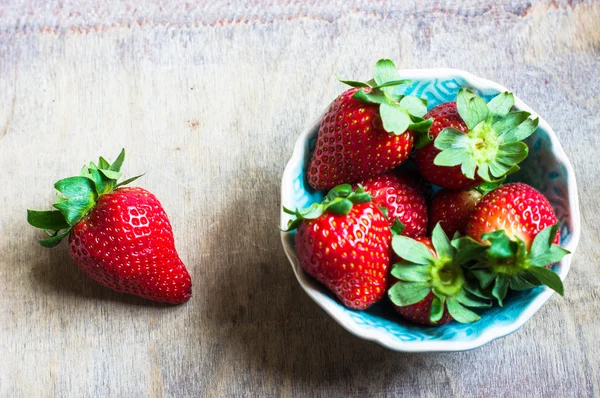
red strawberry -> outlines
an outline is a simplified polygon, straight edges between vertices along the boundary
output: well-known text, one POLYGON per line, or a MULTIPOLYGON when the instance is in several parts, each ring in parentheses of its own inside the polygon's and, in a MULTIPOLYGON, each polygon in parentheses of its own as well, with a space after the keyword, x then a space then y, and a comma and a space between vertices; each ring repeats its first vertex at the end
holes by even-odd
POLYGON ((475 264, 470 266, 472 273, 479 279, 481 288, 491 290, 493 296, 497 298, 501 306, 509 288, 516 290, 523 290, 544 284, 563 295, 563 283, 557 274, 545 267, 557 262, 569 252, 557 245, 559 240, 557 219, 549 202, 542 194, 530 186, 523 183, 510 183, 502 186, 486 194, 474 210, 466 227, 466 232, 469 238, 461 238, 456 245, 464 249, 478 250, 477 245, 485 249, 485 253, 475 264))
POLYGON ((439 223, 434 229, 431 238, 419 238, 415 240, 395 234, 392 240, 393 250, 402 260, 393 266, 392 271, 393 282, 388 295, 398 313, 406 319, 416 323, 433 326, 447 323, 454 319, 462 323, 470 323, 478 320, 479 316, 465 307, 489 307, 489 303, 482 301, 467 290, 465 278, 461 265, 469 259, 457 251, 451 244, 439 223))
POLYGON ((407 159, 412 149, 413 141, 413 136, 411 132, 406 132, 400 135, 394 135, 385 131, 379 113, 379 106, 375 104, 367 104, 352 97, 360 89, 352 88, 341 95, 333 102, 321 123, 317 145, 309 164, 308 171, 308 177, 310 185, 319 190, 329 188, 342 183, 355 181, 359 179, 378 174, 395 167, 407 159))
POLYGON ((528 155, 528 146, 521 141, 531 135, 538 125, 538 119, 529 119, 530 114, 522 111, 510 112, 515 100, 510 92, 501 93, 488 103, 467 89, 460 89, 457 96, 457 101, 440 105, 431 110, 425 117, 434 121, 428 135, 434 141, 425 145, 419 144, 415 154, 415 159, 421 174, 427 181, 444 188, 459 190, 467 190, 475 187, 484 182, 495 182, 503 180, 505 176, 517 170, 518 164, 528 155))
POLYGON ((387 172, 361 182, 360 184, 366 192, 373 196, 373 203, 377 206, 386 210, 387 216, 391 226, 394 220, 398 219, 404 226, 402 235, 415 238, 426 235, 427 229, 427 209, 425 199, 421 188, 418 181, 407 173, 387 172))
POLYGON ((56 246, 65 236, 69 235, 69 252, 76 265, 88 276, 105 286, 120 292, 134 294, 151 300, 176 304, 186 302, 191 296, 191 278, 176 251, 170 222, 160 203, 154 195, 141 188, 119 188, 124 184, 132 182, 136 177, 117 185, 121 175, 119 171, 124 159, 123 151, 112 165, 101 157, 98 165, 92 164, 82 169, 82 176, 68 178, 57 182, 55 188, 65 196, 58 198, 58 203, 53 206, 59 210, 47 211, 28 211, 28 220, 31 225, 53 232, 49 238, 39 242, 46 247, 56 246))
MULTIPOLYGON (((473 179, 466 177, 461 170, 461 166, 448 167, 435 165, 434 160, 441 151, 435 147, 433 142, 415 151, 414 157, 421 174, 427 181, 438 186, 450 189, 456 189, 467 190, 480 185, 483 181, 477 176, 473 179)), ((456 102, 448 102, 440 105, 434 108, 423 117, 426 119, 432 119, 433 123, 429 131, 429 136, 434 141, 442 131, 447 128, 453 128, 466 134, 468 130, 464 122, 457 111, 456 102)))
POLYGON ((439 191, 434 197, 429 207, 429 227, 431 231, 439 222, 448 236, 454 236, 456 232, 463 234, 467 223, 471 214, 483 196, 477 190, 462 191, 444 190, 439 191))
POLYGON ((364 310, 380 300, 385 293, 390 257, 391 232, 387 221, 381 212, 370 200, 370 196, 358 188, 354 193, 349 185, 342 185, 332 190, 321 204, 315 204, 306 209, 293 212, 285 211, 296 216, 296 220, 290 222, 288 230, 298 229, 295 239, 296 248, 301 266, 310 275, 326 286, 349 309, 364 310))
MULTIPOLYGON (((499 230, 504 230, 507 236, 512 239, 517 238, 523 241, 529 250, 537 234, 547 227, 557 224, 558 220, 550 203, 542 194, 529 185, 522 183, 511 183, 502 186, 487 194, 476 207, 472 213, 465 232, 474 239, 483 243, 482 235, 499 230)), ((558 244, 560 237, 558 231, 553 239, 553 244, 558 244)))
POLYGON ((440 326, 450 322, 454 319, 452 317, 449 313, 447 307, 444 308, 443 315, 438 321, 434 322, 431 321, 431 314, 433 301, 436 297, 431 290, 422 300, 414 304, 402 307, 394 305, 394 307, 398 313, 405 319, 418 324, 429 326, 440 326))
MULTIPOLYGON (((394 308, 402 317, 415 323, 429 326, 442 325, 448 323, 453 319, 448 312, 447 308, 444 308, 443 314, 440 320, 436 322, 432 322, 430 318, 432 304, 435 296, 431 290, 422 300, 414 304, 402 307, 394 304, 394 308)), ((437 258, 437 254, 432 245, 431 238, 426 237, 415 238, 415 240, 426 245, 429 250, 434 257, 437 258)), ((400 280, 393 276, 391 277, 391 287, 400 280)), ((403 261, 399 258, 398 262, 403 261)))
POLYGON ((373 82, 365 83, 347 81, 343 82, 355 87, 341 94, 330 106, 320 125, 316 147, 309 162, 307 174, 308 183, 315 189, 320 190, 331 188, 342 183, 350 183, 373 176, 396 167, 407 159, 413 147, 413 132, 426 132, 431 123, 421 118, 426 112, 426 101, 415 97, 398 95, 394 91, 396 86, 403 83, 395 66, 390 60, 380 60, 375 66, 373 82))

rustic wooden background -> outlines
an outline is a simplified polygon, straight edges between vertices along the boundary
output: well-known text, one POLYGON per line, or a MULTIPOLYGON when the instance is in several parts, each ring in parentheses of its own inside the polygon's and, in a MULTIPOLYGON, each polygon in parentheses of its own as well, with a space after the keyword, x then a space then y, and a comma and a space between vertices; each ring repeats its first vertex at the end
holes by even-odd
POLYGON ((190 1, 183 3, 156 0, 94 1, 0 0, 0 381, 0 396, 96 396, 149 397, 228 396, 488 396, 585 397, 600 396, 600 241, 600 166, 600 2, 479 0, 462 5, 446 0, 393 2, 346 0, 190 1), (390 351, 350 335, 320 310, 300 289, 280 245, 278 228, 280 177, 297 135, 343 88, 333 77, 335 71, 351 78, 368 78, 372 64, 380 57, 393 57, 401 68, 459 67, 509 87, 553 126, 573 162, 578 179, 584 232, 566 284, 566 297, 555 296, 518 332, 473 351, 453 354, 407 355, 390 351), (114 159, 122 146, 128 149, 125 174, 148 173, 138 183, 160 197, 173 223, 178 249, 194 280, 194 297, 179 307, 157 306, 137 298, 114 293, 85 278, 70 262, 64 245, 51 251, 36 245, 37 232, 25 224, 25 208, 47 208, 53 201, 53 181, 77 173, 83 163, 102 154, 114 159))

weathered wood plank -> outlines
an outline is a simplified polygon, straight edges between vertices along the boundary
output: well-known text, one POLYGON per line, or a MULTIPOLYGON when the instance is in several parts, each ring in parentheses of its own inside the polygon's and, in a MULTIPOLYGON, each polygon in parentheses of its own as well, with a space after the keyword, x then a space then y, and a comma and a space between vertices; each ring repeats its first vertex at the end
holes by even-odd
POLYGON ((463 7, 447 1, 365 2, 360 1, 312 2, 257 1, 235 2, 193 1, 183 5, 172 2, 27 2, 0 2, 0 169, 4 171, 0 202, 0 396, 222 396, 226 395, 365 396, 600 396, 599 272, 600 174, 597 159, 600 122, 600 3, 592 2, 474 1, 463 7), (335 72, 354 77, 368 76, 370 65, 384 55, 396 59, 401 67, 456 67, 507 85, 553 125, 573 162, 579 180, 584 232, 567 284, 566 298, 554 297, 519 332, 474 351, 456 354, 403 355, 350 336, 316 307, 299 288, 280 246, 278 230, 279 179, 298 132, 343 88, 332 78, 335 72), (109 291, 83 277, 71 264, 64 247, 48 251, 36 245, 36 232, 26 226, 24 208, 45 208, 52 199, 52 183, 101 153, 114 158, 122 146, 128 149, 125 173, 148 173, 139 183, 159 196, 172 220, 179 252, 189 268, 195 284, 194 299, 182 307, 160 307, 109 291))

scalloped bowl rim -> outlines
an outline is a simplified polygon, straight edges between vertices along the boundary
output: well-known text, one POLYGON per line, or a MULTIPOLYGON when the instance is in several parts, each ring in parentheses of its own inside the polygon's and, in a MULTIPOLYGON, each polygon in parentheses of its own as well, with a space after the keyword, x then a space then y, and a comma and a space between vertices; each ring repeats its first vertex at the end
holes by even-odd
MULTIPOLYGON (((495 326, 485 330, 476 339, 464 341, 405 341, 390 338, 387 331, 379 329, 365 328, 361 325, 356 325, 349 315, 341 309, 341 305, 335 302, 324 301, 320 292, 313 287, 316 282, 310 280, 306 274, 297 271, 298 260, 295 251, 286 240, 287 232, 280 232, 284 249, 299 282, 304 291, 326 312, 337 322, 349 332, 361 338, 375 342, 394 351, 407 352, 453 352, 473 349, 516 331, 532 317, 555 292, 546 288, 527 305, 517 319, 508 325, 495 326)), ((564 281, 570 268, 570 263, 580 238, 580 214, 576 180, 572 165, 565 153, 554 131, 547 122, 515 95, 515 107, 539 117, 539 126, 547 132, 553 148, 553 156, 566 167, 568 180, 569 210, 573 225, 570 240, 563 246, 572 253, 560 261, 559 277, 564 281)), ((446 68, 436 69, 399 69, 404 79, 439 79, 462 78, 468 85, 477 89, 491 89, 501 92, 510 90, 495 82, 481 78, 463 70, 446 68)), ((290 175, 293 164, 302 161, 304 143, 319 123, 326 110, 302 132, 295 143, 293 153, 285 168, 282 179, 281 205, 286 204, 288 198, 284 188, 290 185, 285 182, 293 180, 294 176, 290 175)), ((280 208, 280 228, 285 229, 289 216, 280 208)))

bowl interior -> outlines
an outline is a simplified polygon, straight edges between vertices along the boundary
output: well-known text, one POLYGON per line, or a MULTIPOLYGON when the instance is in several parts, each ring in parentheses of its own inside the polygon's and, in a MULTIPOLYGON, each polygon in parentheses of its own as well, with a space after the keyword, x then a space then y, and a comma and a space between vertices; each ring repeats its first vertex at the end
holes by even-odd
MULTIPOLYGON (((448 351, 472 348, 513 331, 522 325, 553 293, 548 289, 540 288, 514 293, 507 299, 503 308, 496 306, 479 312, 482 320, 472 324, 462 324, 455 322, 436 328, 419 326, 403 321, 388 303, 380 303, 368 310, 360 312, 346 309, 322 286, 304 273, 295 254, 294 233, 283 233, 283 243, 300 283, 310 296, 348 330, 364 338, 375 340, 391 348, 404 351, 448 351), (434 344, 420 344, 425 342, 434 342, 434 344)), ((544 194, 552 204, 561 223, 561 244, 573 252, 578 235, 573 233, 578 223, 578 213, 574 215, 571 210, 576 204, 570 203, 569 186, 574 183, 571 167, 549 126, 541 120, 540 126, 527 141, 530 151, 528 158, 521 165, 521 170, 510 177, 510 181, 520 181, 531 185, 544 194)), ((311 190, 304 177, 309 159, 317 141, 318 121, 299 140, 294 156, 286 168, 282 185, 282 204, 288 208, 305 207, 322 199, 324 193, 311 190)), ((459 76, 434 78, 412 78, 412 84, 398 87, 400 92, 426 98, 430 109, 442 103, 455 100, 458 90, 462 87, 468 87, 488 101, 504 89, 491 81, 488 86, 483 79, 469 79, 459 76)), ((563 280, 568 272, 570 255, 554 266, 563 280)), ((515 107, 532 112, 529 108, 517 100, 515 107)), ((282 213, 282 225, 286 224, 289 217, 282 213)))

